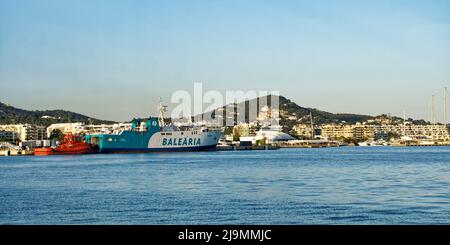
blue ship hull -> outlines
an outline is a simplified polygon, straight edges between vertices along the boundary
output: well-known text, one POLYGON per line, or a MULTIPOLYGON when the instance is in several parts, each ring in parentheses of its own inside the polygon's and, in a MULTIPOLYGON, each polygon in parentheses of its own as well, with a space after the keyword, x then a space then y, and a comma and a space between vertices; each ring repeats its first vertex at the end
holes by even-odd
POLYGON ((216 145, 210 145, 208 146, 184 147, 174 148, 106 148, 100 150, 101 153, 138 153, 157 152, 182 152, 203 151, 215 151, 216 149, 216 145))

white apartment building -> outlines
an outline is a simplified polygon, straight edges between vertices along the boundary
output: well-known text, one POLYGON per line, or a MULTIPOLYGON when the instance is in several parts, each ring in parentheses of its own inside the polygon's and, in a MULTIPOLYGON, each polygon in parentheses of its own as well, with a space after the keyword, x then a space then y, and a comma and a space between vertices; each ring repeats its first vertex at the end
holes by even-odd
POLYGON ((44 126, 40 126, 29 124, 7 124, 5 125, 0 125, 0 131, 7 132, 13 132, 12 135, 14 135, 14 140, 17 136, 19 141, 36 140, 46 139, 45 138, 45 128, 44 126))
MULTIPOLYGON (((323 139, 324 138, 332 139, 345 138, 356 138, 354 139, 362 138, 373 139, 375 135, 381 132, 385 133, 394 133, 403 136, 407 136, 413 139, 423 139, 424 137, 431 138, 435 140, 450 140, 450 137, 448 129, 445 125, 419 125, 405 124, 407 125, 393 124, 371 125, 365 124, 343 125, 337 124, 328 124, 320 126, 323 139)), ((304 124, 298 124, 294 128, 298 135, 310 136, 310 126, 304 124)))
POLYGON ((48 138, 53 130, 58 129, 65 134, 69 133, 78 134, 92 134, 111 133, 114 131, 127 130, 131 130, 131 123, 104 124, 98 125, 86 125, 80 122, 74 123, 64 123, 52 124, 47 128, 47 132, 48 138))

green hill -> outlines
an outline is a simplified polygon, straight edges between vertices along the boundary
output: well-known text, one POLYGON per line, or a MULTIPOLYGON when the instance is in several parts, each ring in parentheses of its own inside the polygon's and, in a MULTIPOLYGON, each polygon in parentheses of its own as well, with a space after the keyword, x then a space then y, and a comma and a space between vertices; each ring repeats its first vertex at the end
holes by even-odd
POLYGON ((47 126, 54 123, 80 122, 97 124, 108 123, 115 123, 111 121, 101 120, 94 118, 89 117, 85 115, 64 110, 37 110, 33 111, 17 108, 0 102, 0 124, 24 124, 26 123, 47 126))
MULTIPOLYGON (((310 123, 310 112, 312 115, 314 124, 336 123, 353 124, 357 122, 363 122, 370 119, 374 119, 375 117, 367 115, 363 115, 344 113, 332 113, 312 108, 301 107, 294 102, 282 96, 279 96, 280 122, 283 127, 283 131, 288 132, 291 130, 294 125, 301 123, 310 123)), ((248 122, 248 109, 250 103, 257 103, 259 112, 264 105, 260 104, 261 98, 257 98, 253 99, 242 102, 233 104, 237 108, 245 107, 247 113, 245 116, 246 122, 248 122)), ((267 98, 267 103, 270 107, 270 94, 267 98)), ((223 111, 225 112, 225 108, 233 105, 222 106, 223 111)), ((225 119, 226 118, 225 114, 222 115, 225 119)))

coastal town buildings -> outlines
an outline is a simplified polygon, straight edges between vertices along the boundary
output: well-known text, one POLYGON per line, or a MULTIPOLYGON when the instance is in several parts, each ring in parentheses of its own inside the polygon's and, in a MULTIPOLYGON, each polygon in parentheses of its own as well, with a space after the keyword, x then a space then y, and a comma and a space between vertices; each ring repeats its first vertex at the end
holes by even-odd
POLYGON ((130 123, 103 124, 96 125, 90 124, 85 124, 81 122, 74 123, 65 123, 53 124, 48 127, 46 131, 49 138, 52 131, 57 129, 65 134, 69 133, 78 134, 110 133, 116 130, 127 130, 131 129, 132 124, 130 123))
POLYGON ((352 130, 353 136, 352 138, 357 141, 364 141, 370 139, 374 139, 374 136, 375 130, 371 125, 355 124, 356 125, 351 125, 353 126, 352 130))
POLYGON ((322 132, 321 136, 324 138, 331 139, 348 138, 352 138, 353 136, 353 125, 333 124, 327 124, 321 126, 322 132))
POLYGON ((76 122, 74 123, 65 123, 51 124, 46 130, 47 137, 50 137, 52 131, 56 130, 56 129, 61 131, 61 132, 65 134, 70 133, 78 133, 83 131, 84 123, 80 122, 76 122))
POLYGON ((296 135, 302 138, 309 138, 309 140, 312 136, 312 134, 311 125, 303 124, 298 124, 293 126, 293 129, 292 129, 295 134, 296 135))
POLYGON ((31 124, 7 124, 5 125, 0 125, 0 132, 2 132, 1 136, 6 137, 11 137, 10 141, 17 141, 38 140, 45 139, 46 137, 45 132, 46 130, 44 126, 40 126, 31 124))
POLYGON ((0 130, 0 141, 14 141, 12 140, 17 139, 19 138, 19 134, 17 132, 13 131, 4 131, 0 130))
MULTIPOLYGON (((320 139, 334 141, 351 141, 355 142, 383 140, 387 141, 393 139, 409 141, 448 142, 450 138, 448 127, 442 124, 414 124, 410 121, 394 121, 388 117, 381 117, 364 122, 352 124, 338 123, 313 125, 309 123, 300 123, 293 126, 290 134, 301 140, 320 139)), ((8 141, 21 142, 48 139, 54 130, 59 130, 65 134, 69 133, 78 134, 96 134, 117 132, 131 129, 132 123, 100 124, 98 125, 86 124, 82 122, 75 122, 73 123, 64 123, 52 124, 47 127, 30 124, 16 124, 0 125, 0 141, 8 141)), ((229 134, 231 141, 240 139, 238 137, 255 137, 266 138, 270 141, 285 140, 291 139, 291 136, 284 131, 282 125, 274 125, 266 124, 267 118, 271 118, 270 110, 263 110, 264 118, 260 114, 255 122, 245 123, 240 123, 234 126, 229 134)))
MULTIPOLYGON (((382 139, 387 140, 389 135, 402 136, 407 136, 413 139, 424 139, 444 141, 450 140, 450 137, 448 129, 445 125, 434 125, 430 124, 426 125, 402 124, 364 124, 358 123, 353 125, 339 124, 326 124, 318 126, 321 130, 321 138, 332 140, 338 140, 344 138, 349 138, 360 141, 367 140, 375 140, 382 139)), ((311 137, 311 126, 306 124, 299 124, 294 126, 293 130, 295 131, 298 136, 311 137)))

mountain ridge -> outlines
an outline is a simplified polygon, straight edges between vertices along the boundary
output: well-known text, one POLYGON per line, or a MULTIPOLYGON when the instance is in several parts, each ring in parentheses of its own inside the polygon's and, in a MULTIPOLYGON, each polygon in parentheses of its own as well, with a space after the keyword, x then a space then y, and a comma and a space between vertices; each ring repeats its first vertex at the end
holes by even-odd
POLYGON ((19 108, 0 102, 0 124, 27 124, 25 123, 47 126, 51 124, 58 123, 79 122, 99 124, 106 123, 114 123, 114 121, 104 120, 98 119, 91 117, 78 113, 66 110, 61 109, 51 110, 27 110, 19 108))
MULTIPOLYGON (((310 124, 310 112, 312 115, 314 124, 338 123, 351 124, 364 121, 375 118, 375 116, 346 113, 331 113, 313 108, 309 108, 300 106, 291 100, 281 95, 278 98, 280 113, 280 123, 283 127, 283 131, 288 132, 292 129, 295 124, 304 123, 310 124)), ((245 122, 249 123, 248 106, 256 103, 258 112, 260 112, 263 106, 267 105, 270 106, 271 97, 276 95, 268 95, 236 103, 228 104, 220 107, 217 109, 222 109, 222 113, 223 118, 226 118, 225 109, 230 106, 235 106, 236 108, 245 107, 246 109, 245 122), (259 103, 265 96, 264 103, 259 103)), ((212 114, 215 118, 215 112, 210 112, 212 111, 201 114, 204 117, 212 114)))
MULTIPOLYGON (((289 132, 295 124, 303 123, 310 124, 310 112, 312 115, 314 125, 331 123, 340 124, 353 124, 359 122, 363 122, 380 116, 376 116, 348 113, 334 113, 328 112, 314 108, 302 107, 286 97, 279 95, 280 123, 283 127, 283 131, 289 132)), ((103 124, 116 123, 115 121, 105 120, 90 117, 82 114, 61 109, 53 110, 27 110, 11 106, 0 102, 0 124, 14 124, 27 123, 48 126, 54 123, 81 122, 97 124, 103 124)), ((262 104, 260 106, 260 100, 265 96, 239 102, 234 106, 248 108, 250 103, 256 103, 258 106, 258 112, 261 110, 262 104)), ((271 94, 264 99, 268 102, 266 104, 270 106, 270 102, 271 94)), ((421 124, 426 124, 425 120, 413 120, 421 124)), ((231 104, 218 107, 224 109, 231 104)), ((212 112, 200 114, 204 116, 212 112)), ((391 117, 397 120, 401 119, 397 117, 391 117)), ((246 122, 248 122, 248 115, 246 115, 246 122)))
MULTIPOLYGON (((313 125, 332 124, 351 124, 367 122, 368 120, 372 120, 371 124, 377 124, 374 119, 388 119, 395 124, 403 123, 403 119, 399 117, 384 114, 376 116, 350 113, 332 113, 314 108, 302 107, 286 97, 280 95, 278 96, 280 115, 280 123, 283 127, 282 132, 291 133, 295 124, 311 124, 311 119, 310 114, 313 116, 313 125)), ((258 112, 261 111, 262 106, 266 105, 270 106, 270 97, 276 95, 268 95, 247 100, 237 103, 228 104, 220 107, 223 111, 222 117, 226 118, 225 109, 230 106, 242 107, 246 108, 245 122, 249 123, 248 116, 248 107, 250 103, 256 103, 258 107, 258 112), (261 105, 260 105, 259 101, 265 97, 267 97, 263 100, 267 102, 261 105)), ((409 118, 406 120, 414 124, 428 124, 430 123, 422 119, 416 120, 409 118)), ((201 114, 204 116, 208 116, 212 113, 213 117, 215 112, 209 112, 201 114)))

